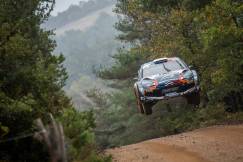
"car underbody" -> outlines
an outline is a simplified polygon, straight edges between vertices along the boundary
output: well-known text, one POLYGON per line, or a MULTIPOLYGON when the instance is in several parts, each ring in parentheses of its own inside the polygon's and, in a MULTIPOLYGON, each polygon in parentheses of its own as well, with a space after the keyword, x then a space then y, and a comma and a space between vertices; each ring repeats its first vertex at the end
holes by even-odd
POLYGON ((176 92, 178 91, 168 93, 163 95, 164 96, 141 96, 140 99, 142 102, 151 102, 163 100, 168 100, 168 99, 177 97, 184 96, 188 94, 194 93, 195 92, 199 92, 200 89, 199 86, 195 86, 193 87, 181 92, 176 92))

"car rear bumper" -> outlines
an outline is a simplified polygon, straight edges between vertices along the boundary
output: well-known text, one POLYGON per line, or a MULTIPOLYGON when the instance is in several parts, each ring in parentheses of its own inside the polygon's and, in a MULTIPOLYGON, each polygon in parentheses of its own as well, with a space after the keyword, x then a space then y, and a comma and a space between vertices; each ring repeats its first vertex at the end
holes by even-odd
POLYGON ((181 96, 195 92, 198 92, 200 88, 198 87, 200 86, 195 86, 183 92, 175 93, 171 96, 168 96, 164 95, 166 96, 156 97, 152 97, 144 96, 140 97, 141 101, 148 102, 154 101, 165 100, 172 98, 178 97, 181 96))

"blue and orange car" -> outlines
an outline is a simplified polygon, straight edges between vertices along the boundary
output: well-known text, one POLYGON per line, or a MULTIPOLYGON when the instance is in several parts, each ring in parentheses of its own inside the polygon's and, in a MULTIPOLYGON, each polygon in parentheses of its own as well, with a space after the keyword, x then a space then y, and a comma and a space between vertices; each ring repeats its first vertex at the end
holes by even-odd
POLYGON ((171 58, 160 58, 144 64, 141 67, 138 72, 138 77, 136 82, 134 85, 134 90, 136 98, 139 111, 143 114, 149 115, 152 114, 152 108, 158 101, 163 100, 167 100, 171 98, 182 96, 186 98, 188 103, 198 107, 200 103, 200 91, 199 80, 197 72, 187 65, 184 61, 177 57, 171 58))

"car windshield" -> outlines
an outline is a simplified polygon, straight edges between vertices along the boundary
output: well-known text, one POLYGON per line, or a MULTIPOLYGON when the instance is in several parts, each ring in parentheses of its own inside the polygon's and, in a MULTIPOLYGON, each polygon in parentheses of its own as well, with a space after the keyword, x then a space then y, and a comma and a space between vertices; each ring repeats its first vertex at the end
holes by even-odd
POLYGON ((184 68, 182 64, 179 61, 175 60, 167 60, 169 61, 157 64, 151 65, 147 67, 146 66, 143 70, 143 77, 146 77, 154 75, 163 74, 167 73, 171 71, 179 70, 184 68))

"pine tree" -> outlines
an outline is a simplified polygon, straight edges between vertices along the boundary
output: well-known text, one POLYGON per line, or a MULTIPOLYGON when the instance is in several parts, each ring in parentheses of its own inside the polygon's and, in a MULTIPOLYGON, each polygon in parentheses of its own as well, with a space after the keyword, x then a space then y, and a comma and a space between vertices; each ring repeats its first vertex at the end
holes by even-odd
MULTIPOLYGON (((65 109, 71 107, 70 101, 65 95, 62 89, 67 78, 67 74, 62 64, 64 60, 63 56, 54 56, 52 53, 55 47, 55 42, 50 37, 53 32, 41 30, 40 26, 49 16, 54 4, 54 0, 0 0, 0 102, 0 124, 2 131, 4 130, 5 134, 0 136, 0 140, 2 140, 20 135, 27 134, 34 131, 33 121, 38 118, 43 118, 46 122, 47 114, 51 113, 56 116, 61 113, 65 109)), ((7 160, 14 161, 39 161, 38 151, 43 154, 41 150, 42 146, 38 145, 31 137, 27 139, 4 143, 0 143, 0 157, 7 160)))

